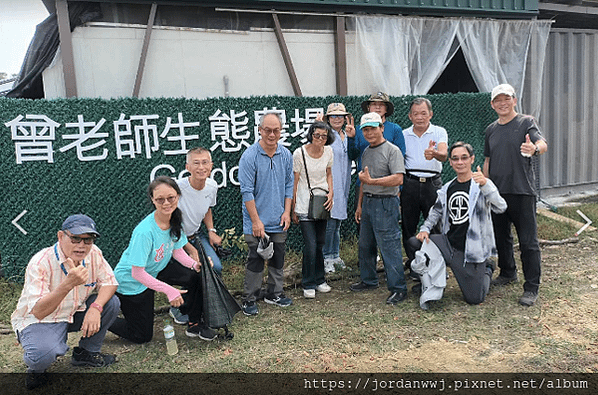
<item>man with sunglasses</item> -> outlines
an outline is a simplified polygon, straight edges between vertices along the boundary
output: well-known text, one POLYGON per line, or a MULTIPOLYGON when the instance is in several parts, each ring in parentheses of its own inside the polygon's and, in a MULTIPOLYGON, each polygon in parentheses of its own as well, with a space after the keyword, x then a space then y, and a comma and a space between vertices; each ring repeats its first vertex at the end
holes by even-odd
POLYGON ((464 296, 465 301, 470 304, 478 304, 483 302, 489 290, 494 268, 490 256, 496 255, 491 213, 503 213, 507 207, 505 200, 501 197, 496 186, 484 176, 479 166, 475 172, 471 171, 475 160, 473 148, 470 144, 456 142, 449 148, 449 161, 457 176, 442 187, 438 192, 438 196, 418 234, 407 241, 411 249, 418 250, 422 247, 422 243, 432 241, 441 252, 445 262, 452 270, 464 296), (436 225, 440 226, 441 234, 429 234, 436 225))
POLYGON ((53 246, 45 248, 32 257, 26 269, 23 290, 16 309, 11 316, 12 326, 24 351, 24 361, 28 367, 25 386, 30 389, 42 386, 47 383, 46 369, 60 356, 64 355, 68 350, 67 342, 68 332, 80 331, 82 335, 78 346, 73 349, 71 364, 76 366, 103 367, 115 362, 115 356, 100 352, 107 330, 118 315, 120 308, 119 300, 114 295, 118 285, 111 268, 94 242, 99 235, 94 221, 86 215, 78 214, 67 217, 57 234, 58 240, 53 246))

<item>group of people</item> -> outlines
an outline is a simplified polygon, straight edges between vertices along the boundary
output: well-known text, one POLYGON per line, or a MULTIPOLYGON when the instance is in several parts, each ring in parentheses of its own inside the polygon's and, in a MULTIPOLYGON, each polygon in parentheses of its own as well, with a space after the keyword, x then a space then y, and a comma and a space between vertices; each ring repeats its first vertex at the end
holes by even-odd
MULTIPOLYGON (((358 162, 358 184, 354 217, 359 225, 359 259, 360 281, 349 287, 355 293, 379 287, 376 265, 380 251, 389 292, 385 303, 395 305, 407 297, 405 274, 423 243, 434 242, 451 268, 468 304, 482 303, 488 291, 495 266, 489 258, 498 253, 499 276, 493 282, 501 286, 517 280, 510 224, 514 224, 519 238, 525 284, 520 303, 529 307, 536 301, 540 280, 540 252, 537 239, 533 171, 530 157, 546 152, 547 146, 533 118, 516 113, 517 99, 513 88, 505 83, 492 90, 491 103, 499 118, 486 129, 483 169, 472 170, 475 159, 472 145, 459 141, 449 147, 446 129, 432 124, 432 105, 427 98, 416 98, 410 106, 409 118, 414 125, 404 130, 387 119, 395 109, 387 94, 378 92, 362 103, 363 115, 358 126, 343 104, 333 102, 307 132, 307 143, 292 153, 279 142, 283 125, 278 112, 266 112, 259 121, 260 139, 243 153, 239 163, 239 181, 243 204, 243 231, 248 248, 241 309, 248 316, 258 315, 258 300, 285 308, 293 303, 282 291, 286 236, 292 221, 299 224, 304 242, 302 276, 303 296, 310 299, 331 290, 324 275, 345 266, 339 255, 341 222, 348 218, 348 201, 351 178, 351 160, 358 162), (313 218, 310 208, 313 195, 319 195, 330 218, 313 218), (457 177, 443 186, 439 176, 447 157, 457 177), (266 286, 262 291, 264 265, 269 265, 266 286), (407 254, 408 261, 403 265, 401 242, 407 254), (421 216, 425 221, 417 232, 421 216)), ((28 367, 27 386, 32 389, 47 382, 46 370, 57 357, 67 352, 67 332, 82 331, 82 338, 72 354, 72 364, 99 367, 114 363, 114 356, 99 352, 107 330, 137 344, 152 340, 155 291, 167 295, 175 322, 187 325, 186 335, 210 341, 217 335, 204 321, 203 298, 199 273, 208 264, 217 274, 223 270, 217 251, 222 241, 215 230, 212 209, 216 203, 217 185, 210 177, 212 166, 210 151, 204 148, 190 149, 185 160, 189 177, 176 181, 169 177, 158 177, 148 186, 148 195, 155 209, 134 228, 130 242, 113 271, 94 242, 100 235, 92 218, 82 214, 67 217, 57 235, 57 243, 38 252, 28 264, 22 294, 11 320, 28 367)))

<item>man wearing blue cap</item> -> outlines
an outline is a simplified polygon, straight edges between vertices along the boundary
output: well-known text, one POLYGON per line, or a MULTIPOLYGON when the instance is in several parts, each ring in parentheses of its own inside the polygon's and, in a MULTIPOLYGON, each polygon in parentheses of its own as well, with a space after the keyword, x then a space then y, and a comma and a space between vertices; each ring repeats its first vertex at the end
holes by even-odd
POLYGON ((72 364, 76 366, 101 367, 107 366, 115 362, 115 356, 100 353, 106 332, 117 316, 120 308, 119 300, 114 295, 118 285, 111 268, 94 242, 99 235, 94 221, 86 215, 78 214, 67 217, 57 234, 58 240, 55 244, 40 251, 32 257, 26 269, 24 286, 16 309, 11 316, 12 325, 18 340, 24 350, 24 361, 28 367, 26 379, 27 388, 32 389, 47 384, 46 369, 60 356, 68 352, 67 337, 68 332, 82 331, 82 336, 78 347, 74 348, 72 355, 72 364))

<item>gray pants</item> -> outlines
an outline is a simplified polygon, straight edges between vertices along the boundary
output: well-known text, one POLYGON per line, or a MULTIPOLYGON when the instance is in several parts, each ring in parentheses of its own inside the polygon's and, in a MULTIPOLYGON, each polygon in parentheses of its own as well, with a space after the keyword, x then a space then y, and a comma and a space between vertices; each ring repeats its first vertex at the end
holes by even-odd
MULTIPOLYGON (((248 245, 249 250, 246 265, 243 295, 243 301, 253 302, 257 300, 260 292, 263 280, 263 272, 265 265, 264 259, 257 253, 258 239, 251 234, 245 234, 245 239, 248 245)), ((283 274, 287 232, 281 233, 267 233, 274 245, 274 253, 271 259, 268 260, 268 274, 266 292, 266 296, 271 297, 276 297, 283 293, 283 284, 284 276, 283 274)))
POLYGON ((433 234, 429 236, 431 241, 433 241, 441 252, 446 263, 452 270, 463 294, 465 301, 470 304, 478 304, 483 302, 489 290, 493 272, 491 261, 478 263, 464 262, 464 252, 454 249, 450 244, 446 235, 442 234, 433 234))
MULTIPOLYGON (((74 316, 74 322, 40 323, 32 324, 17 333, 18 339, 24 350, 23 358, 29 372, 43 373, 59 356, 65 355, 69 348, 66 343, 68 332, 75 332, 80 330, 86 312, 77 312, 74 316)), ((82 337, 79 342, 79 347, 91 352, 99 352, 108 329, 112 324, 120 311, 120 303, 118 297, 114 296, 102 307, 100 330, 91 337, 82 337)), ((93 294, 86 300, 87 308, 95 301, 97 294, 93 294)))

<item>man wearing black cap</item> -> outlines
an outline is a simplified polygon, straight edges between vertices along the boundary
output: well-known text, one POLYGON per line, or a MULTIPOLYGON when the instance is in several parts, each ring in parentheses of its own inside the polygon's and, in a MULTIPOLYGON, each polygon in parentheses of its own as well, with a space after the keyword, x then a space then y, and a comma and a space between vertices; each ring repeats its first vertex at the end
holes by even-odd
POLYGON ((100 353, 106 332, 117 316, 120 308, 119 300, 114 295, 118 285, 111 268, 94 242, 99 235, 94 221, 86 215, 78 214, 67 217, 57 234, 58 240, 53 246, 45 248, 32 257, 26 269, 24 286, 16 309, 11 316, 12 326, 24 351, 24 360, 28 367, 26 379, 27 388, 32 389, 46 384, 48 377, 45 372, 58 356, 64 355, 70 348, 66 345, 68 332, 82 331, 82 336, 78 347, 74 347, 71 363, 76 366, 101 367, 107 366, 115 362, 115 356, 100 353))

